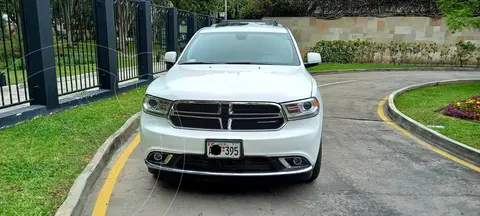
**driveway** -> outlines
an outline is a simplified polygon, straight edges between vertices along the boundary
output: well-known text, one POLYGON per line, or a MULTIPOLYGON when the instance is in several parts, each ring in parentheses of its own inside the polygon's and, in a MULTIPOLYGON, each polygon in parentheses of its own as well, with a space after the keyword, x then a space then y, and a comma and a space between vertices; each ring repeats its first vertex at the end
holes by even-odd
MULTIPOLYGON (((155 179, 147 172, 139 147, 132 154, 125 164, 112 193, 106 215, 303 215, 480 215, 480 173, 468 168, 429 150, 387 124, 377 115, 377 107, 381 99, 398 89, 410 85, 425 82, 461 78, 480 78, 480 72, 419 72, 373 72, 334 74, 316 76, 322 92, 325 109, 325 117, 322 166, 320 177, 314 182, 310 184, 264 185, 236 184, 226 186, 209 183, 186 182, 179 187, 155 179)), ((85 215, 91 215, 99 191, 108 173, 107 168, 88 199, 89 204, 85 210, 85 215)))

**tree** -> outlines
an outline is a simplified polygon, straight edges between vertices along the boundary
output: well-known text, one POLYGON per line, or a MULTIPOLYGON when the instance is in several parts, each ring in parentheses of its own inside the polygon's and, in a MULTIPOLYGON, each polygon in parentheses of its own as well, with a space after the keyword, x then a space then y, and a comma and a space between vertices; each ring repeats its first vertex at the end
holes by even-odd
MULTIPOLYGON (((190 11, 203 14, 209 14, 214 11, 222 11, 224 10, 218 7, 224 6, 223 5, 224 0, 170 0, 174 7, 184 10, 190 11)), ((231 1, 233 0, 229 0, 229 2, 231 1)))
POLYGON ((132 27, 133 23, 135 20, 136 7, 135 2, 134 2, 127 0, 117 0, 116 5, 116 21, 117 29, 119 40, 119 45, 118 49, 120 50, 124 50, 126 49, 126 45, 127 39, 132 32, 132 27))
POLYGON ((480 29, 480 0, 438 0, 438 6, 442 11, 446 17, 448 26, 454 31, 463 29, 467 29, 471 28, 480 29))
POLYGON ((13 29, 14 28, 17 33, 21 32, 20 31, 21 25, 19 2, 18 0, 2 0, 4 1, 0 1, 0 10, 2 14, 6 14, 8 17, 9 21, 14 23, 13 29))
MULTIPOLYGON (((72 19, 71 21, 72 15, 72 9, 76 0, 54 0, 51 2, 53 11, 52 15, 53 19, 55 19, 60 22, 56 24, 60 26, 60 30, 61 29, 65 28, 65 33, 67 37, 67 46, 71 46, 73 45, 72 38, 72 30, 71 25, 72 19)), ((57 28, 57 26, 54 27, 57 28)))

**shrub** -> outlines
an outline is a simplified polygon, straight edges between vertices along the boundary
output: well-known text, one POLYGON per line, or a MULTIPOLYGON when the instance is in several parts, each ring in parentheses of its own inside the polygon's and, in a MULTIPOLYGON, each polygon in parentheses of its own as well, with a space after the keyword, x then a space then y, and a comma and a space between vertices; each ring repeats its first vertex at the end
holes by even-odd
POLYGON ((420 43, 398 42, 392 41, 389 43, 381 43, 377 42, 356 40, 352 41, 345 41, 337 40, 331 41, 321 40, 309 51, 321 53, 324 63, 368 63, 383 62, 385 54, 389 54, 391 64, 427 64, 431 65, 438 64, 458 64, 462 66, 466 65, 471 59, 473 55, 477 61, 477 66, 480 67, 480 47, 476 48, 474 43, 461 41, 454 45, 439 45, 435 43, 420 43), (379 58, 374 58, 379 55, 379 58))
POLYGON ((21 51, 19 42, 21 43, 22 49, 23 47, 23 41, 19 41, 18 35, 11 36, 13 37, 11 38, 5 38, 5 40, 0 40, 0 60, 5 62, 6 58, 12 59, 12 57, 13 57, 17 59, 23 57, 21 56, 22 52, 21 51), (12 48, 13 50, 13 56, 12 53, 12 48))
POLYGON ((354 62, 354 61, 357 56, 357 61, 362 61, 358 59, 359 57, 363 59, 363 56, 356 55, 358 50, 360 50, 362 53, 367 51, 364 50, 367 45, 366 44, 372 42, 367 42, 358 40, 354 41, 343 41, 339 40, 331 41, 322 40, 317 43, 312 49, 313 52, 319 52, 322 56, 322 61, 330 63, 350 63, 354 62), (359 49, 361 46, 365 48, 359 49))
POLYGON ((380 63, 383 63, 383 59, 386 51, 388 48, 387 44, 381 43, 376 43, 375 48, 375 49, 380 58, 380 63))
POLYGON ((478 47, 477 48, 475 54, 477 62, 477 67, 480 67, 480 46, 478 47))
POLYGON ((433 59, 436 53, 438 52, 439 48, 438 44, 434 43, 432 44, 430 44, 426 47, 428 55, 427 54, 428 62, 429 62, 433 65, 434 64, 433 59))
POLYGON ((388 47, 388 48, 390 52, 390 59, 392 64, 399 64, 401 58, 401 54, 400 45, 398 42, 391 41, 388 47))
POLYGON ((467 62, 468 62, 476 48, 474 43, 469 42, 459 41, 456 45, 455 60, 459 62, 461 68, 467 62))
POLYGON ((440 53, 440 62, 442 65, 446 64, 451 52, 451 47, 449 45, 445 44, 443 45, 442 45, 440 53))
POLYGON ((260 9, 262 8, 257 7, 253 1, 247 1, 247 2, 244 6, 240 8, 239 13, 239 17, 242 19, 261 19, 263 16, 264 11, 260 9))

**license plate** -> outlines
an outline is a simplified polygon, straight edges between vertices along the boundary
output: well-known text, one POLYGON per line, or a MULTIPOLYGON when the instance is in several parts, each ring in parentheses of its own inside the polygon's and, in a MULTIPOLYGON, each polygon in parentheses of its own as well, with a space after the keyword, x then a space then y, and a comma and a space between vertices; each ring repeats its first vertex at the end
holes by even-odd
POLYGON ((208 158, 223 158, 238 159, 242 157, 243 151, 242 141, 240 140, 206 140, 206 154, 208 158))

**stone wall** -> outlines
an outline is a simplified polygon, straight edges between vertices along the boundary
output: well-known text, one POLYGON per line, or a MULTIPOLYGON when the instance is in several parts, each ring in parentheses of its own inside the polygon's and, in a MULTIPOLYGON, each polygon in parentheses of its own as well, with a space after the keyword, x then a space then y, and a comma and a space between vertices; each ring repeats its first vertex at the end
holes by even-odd
POLYGON ((298 44, 303 53, 315 45, 318 40, 354 40, 358 39, 365 40, 370 40, 378 42, 388 42, 392 41, 405 42, 421 42, 445 44, 453 44, 461 40, 473 42, 480 46, 480 31, 466 30, 453 34, 447 28, 445 19, 434 19, 427 17, 388 17, 384 18, 368 17, 345 17, 334 20, 324 20, 311 17, 275 17, 266 19, 276 19, 284 26, 288 27, 292 32, 296 38, 298 44))

